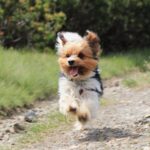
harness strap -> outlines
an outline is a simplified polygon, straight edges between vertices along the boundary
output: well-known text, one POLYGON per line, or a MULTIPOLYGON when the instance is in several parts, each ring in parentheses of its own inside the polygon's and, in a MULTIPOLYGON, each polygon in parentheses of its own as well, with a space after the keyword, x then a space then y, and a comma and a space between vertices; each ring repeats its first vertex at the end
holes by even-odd
POLYGON ((99 94, 100 95, 102 95, 104 93, 102 92, 97 89, 90 88, 86 88, 86 90, 95 92, 99 94))

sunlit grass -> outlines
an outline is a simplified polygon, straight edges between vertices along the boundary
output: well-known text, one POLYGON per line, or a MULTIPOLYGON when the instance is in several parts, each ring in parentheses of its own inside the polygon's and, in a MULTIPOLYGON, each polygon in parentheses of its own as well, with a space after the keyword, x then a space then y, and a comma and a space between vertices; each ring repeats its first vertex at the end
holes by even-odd
POLYGON ((136 69, 136 65, 132 62, 132 59, 130 59, 126 56, 124 56, 120 54, 121 55, 115 55, 104 57, 101 58, 100 62, 100 66, 102 77, 103 79, 107 79, 118 76, 124 75, 124 74, 134 70, 136 69))
POLYGON ((0 106, 9 107, 22 106, 27 103, 27 104, 31 103, 38 98, 44 98, 48 95, 52 94, 56 94, 57 85, 58 73, 59 75, 56 57, 55 55, 42 53, 30 52, 20 52, 12 50, 5 50, 5 51, 0 48, 0 98, 0 106))
POLYGON ((149 71, 150 57, 150 50, 148 49, 144 49, 142 50, 131 50, 130 52, 126 53, 113 54, 106 56, 102 56, 100 60, 100 68, 102 72, 102 75, 103 79, 107 79, 111 78, 115 76, 123 76, 129 73, 129 72, 133 72, 138 70, 139 71, 146 72, 144 71, 149 71))

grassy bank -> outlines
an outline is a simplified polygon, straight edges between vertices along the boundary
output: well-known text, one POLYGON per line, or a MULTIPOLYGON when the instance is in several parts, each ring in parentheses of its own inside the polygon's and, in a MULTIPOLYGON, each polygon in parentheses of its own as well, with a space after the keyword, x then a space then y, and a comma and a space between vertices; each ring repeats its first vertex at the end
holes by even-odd
POLYGON ((54 93, 55 90, 56 92, 57 84, 58 69, 57 64, 56 57, 53 55, 41 53, 31 52, 22 52, 11 50, 6 50, 4 51, 1 47, 0 50, 0 101, 0 107, 4 106, 5 107, 9 107, 7 108, 18 106, 23 106, 24 104, 28 104, 32 103, 35 99, 39 98, 43 98, 47 95, 50 95, 50 93, 54 93))
POLYGON ((138 50, 131 50, 130 52, 126 53, 115 54, 111 54, 107 56, 102 57, 100 61, 100 65, 102 69, 102 75, 103 79, 107 79, 111 78, 115 76, 122 76, 127 75, 127 73, 133 72, 138 70, 138 71, 142 72, 146 72, 150 70, 150 49, 145 49, 141 50, 137 49, 138 50))
MULTIPOLYGON (((0 107, 12 108, 18 106, 22 106, 25 104, 30 104, 35 100, 39 98, 44 98, 48 95, 52 94, 56 94, 59 71, 57 62, 57 58, 55 54, 43 53, 25 51, 5 50, 2 48, 0 48, 0 103, 0 107)), ((115 76, 121 76, 128 73, 136 70, 147 71, 148 69, 148 64, 150 63, 150 59, 147 58, 150 56, 150 51, 146 50, 140 50, 142 51, 133 52, 125 54, 113 54, 108 56, 104 56, 100 58, 100 63, 102 74, 103 79, 107 79, 111 78, 115 76)))

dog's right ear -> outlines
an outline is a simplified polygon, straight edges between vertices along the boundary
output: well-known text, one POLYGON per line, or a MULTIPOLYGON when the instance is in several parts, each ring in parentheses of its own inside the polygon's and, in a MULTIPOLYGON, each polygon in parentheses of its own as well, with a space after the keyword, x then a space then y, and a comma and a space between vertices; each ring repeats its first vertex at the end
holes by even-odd
POLYGON ((101 51, 100 44, 99 45, 100 40, 97 34, 91 31, 87 30, 86 33, 87 33, 85 37, 84 35, 84 39, 87 41, 93 52, 94 57, 95 56, 98 56, 101 51))
POLYGON ((57 53, 60 54, 62 50, 64 45, 65 45, 67 41, 64 36, 64 33, 62 32, 58 32, 57 34, 56 45, 57 53))

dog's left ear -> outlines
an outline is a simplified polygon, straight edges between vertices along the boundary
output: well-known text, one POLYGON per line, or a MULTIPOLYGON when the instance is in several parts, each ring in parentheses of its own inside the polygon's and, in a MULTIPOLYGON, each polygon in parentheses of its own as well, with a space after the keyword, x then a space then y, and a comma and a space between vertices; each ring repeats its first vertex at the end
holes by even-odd
POLYGON ((92 50, 94 56, 98 56, 99 55, 101 51, 99 41, 100 43, 100 40, 97 34, 91 31, 87 30, 86 32, 87 34, 88 35, 84 36, 84 38, 88 43, 92 50))
POLYGON ((61 54, 62 50, 64 46, 67 42, 67 41, 64 35, 64 32, 60 32, 58 33, 57 34, 56 45, 55 46, 57 50, 57 54, 61 54))

